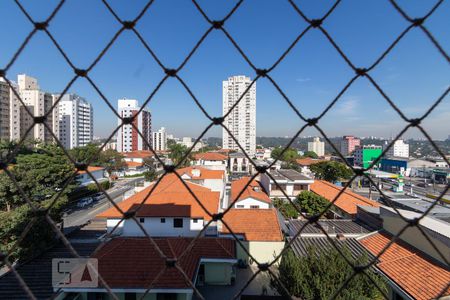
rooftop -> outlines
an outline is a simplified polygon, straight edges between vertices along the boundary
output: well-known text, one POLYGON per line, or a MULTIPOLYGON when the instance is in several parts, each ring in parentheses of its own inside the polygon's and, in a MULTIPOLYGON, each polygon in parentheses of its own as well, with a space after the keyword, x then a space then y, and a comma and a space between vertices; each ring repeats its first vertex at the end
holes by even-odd
POLYGON ((292 169, 281 169, 277 170, 270 170, 270 173, 275 180, 277 181, 281 181, 285 180, 290 181, 309 181, 312 183, 314 180, 292 169))
MULTIPOLYGON (((419 213, 423 213, 427 212, 430 206, 433 205, 433 201, 429 201, 421 198, 405 197, 389 197, 391 201, 389 203, 403 209, 407 209, 419 213)), ((439 203, 433 207, 427 215, 427 216, 436 218, 444 220, 450 220, 450 205, 443 203, 439 204, 439 203)))
MULTIPOLYGON (((397 240, 391 244, 383 254, 379 258, 379 262, 376 266, 382 272, 405 292, 415 299, 435 299, 447 286, 447 289, 443 296, 450 296, 450 287, 446 285, 450 282, 450 271, 433 259, 406 243, 397 240)), ((388 245, 392 238, 388 233, 383 232, 379 232, 358 241, 367 249, 376 256, 388 245)))
POLYGON ((319 159, 315 159, 307 157, 305 158, 301 158, 296 160, 297 164, 301 165, 302 166, 308 166, 327 160, 319 159))
POLYGON ((152 157, 154 156, 153 152, 152 152, 148 150, 141 150, 139 151, 123 152, 121 153, 124 157, 129 158, 143 158, 152 157))
POLYGON ((213 170, 197 166, 190 166, 192 167, 187 167, 179 169, 177 169, 177 173, 184 178, 183 174, 191 179, 196 179, 200 180, 205 179, 223 179, 225 176, 225 171, 221 170, 213 170))
MULTIPOLYGON (((369 233, 370 231, 364 226, 352 220, 344 219, 322 219, 318 221, 318 222, 327 233, 331 236, 338 234, 343 234, 344 236, 348 236, 353 235, 357 236, 369 233)), ((289 229, 291 230, 291 234, 295 234, 303 228, 303 229, 300 235, 303 236, 325 236, 324 232, 315 224, 307 224, 307 220, 300 220, 289 220, 288 225, 289 229)))
MULTIPOLYGON (((243 200, 249 198, 253 198, 270 204, 272 202, 268 195, 264 191, 264 190, 259 181, 253 180, 247 187, 237 200, 243 200)), ((236 180, 231 183, 231 197, 230 202, 236 200, 239 194, 244 188, 251 178, 249 177, 243 177, 240 179, 236 180)))
MULTIPOLYGON (((108 285, 112 288, 135 289, 146 289, 149 287, 166 289, 191 288, 181 273, 175 268, 167 268, 157 279, 157 275, 166 267, 166 261, 161 256, 152 242, 147 238, 115 238, 103 245, 92 257, 98 259, 98 264, 99 272, 108 285)), ((186 255, 181 256, 191 243, 194 238, 152 238, 158 247, 168 258, 177 259, 177 262, 189 278, 194 281, 198 265, 201 258, 216 259, 235 259, 235 240, 226 238, 198 238, 186 255)))
POLYGON ((132 168, 139 167, 143 166, 143 163, 136 162, 130 161, 125 161, 125 163, 128 168, 132 168))
POLYGON ((220 161, 227 160, 228 158, 227 156, 221 153, 215 152, 206 152, 204 153, 198 153, 194 154, 194 159, 197 160, 203 160, 216 161, 220 161))
MULTIPOLYGON (((105 170, 105 168, 103 167, 92 166, 88 166, 87 171, 91 172, 91 173, 96 171, 105 170)), ((78 171, 78 174, 83 174, 87 173, 86 171, 82 170, 83 171, 78 171)))
MULTIPOLYGON (((283 241, 283 236, 280 227, 277 211, 273 209, 231 209, 224 215, 223 219, 225 222, 236 235, 241 235, 248 241, 283 241)), ((222 233, 226 234, 231 233, 226 226, 222 224, 222 233)))
MULTIPOLYGON (((377 202, 352 192, 347 188, 338 198, 334 203, 334 205, 343 211, 347 213, 352 215, 356 215, 358 205, 365 206, 380 207, 378 206, 382 206, 377 202)), ((322 180, 315 180, 313 184, 310 187, 311 191, 323 197, 329 201, 333 201, 335 198, 343 188, 337 186, 329 182, 322 180)))
MULTIPOLYGON (((138 212, 137 215, 143 217, 161 216, 165 213, 169 216, 173 216, 186 215, 189 206, 189 213, 192 218, 204 218, 206 221, 211 219, 209 215, 200 205, 176 175, 172 174, 168 174, 161 179, 159 184, 155 183, 149 186, 138 193, 117 204, 122 211, 132 211, 138 208, 141 203, 145 201, 145 203, 138 212), (157 209, 162 209, 158 213, 157 209)), ((190 188, 199 201, 203 204, 210 214, 217 213, 219 206, 219 192, 213 192, 209 189, 187 181, 183 182, 190 188)), ((122 214, 114 207, 112 207, 96 216, 98 218, 122 218, 122 214)))

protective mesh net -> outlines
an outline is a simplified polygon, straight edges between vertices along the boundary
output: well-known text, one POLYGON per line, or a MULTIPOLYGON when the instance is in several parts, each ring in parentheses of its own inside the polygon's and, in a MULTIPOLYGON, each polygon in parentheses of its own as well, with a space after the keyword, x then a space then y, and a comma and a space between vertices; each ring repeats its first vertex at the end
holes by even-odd
MULTIPOLYGON (((200 292, 178 262, 183 257, 190 254, 195 244, 211 223, 221 220, 223 225, 247 254, 258 265, 258 270, 233 298, 239 298, 247 286, 261 273, 267 273, 289 296, 289 292, 278 278, 275 266, 308 224, 314 224, 325 234, 332 245, 344 258, 354 271, 332 295, 333 299, 339 296, 353 278, 360 274, 365 275, 376 285, 367 272, 408 227, 416 226, 434 249, 449 266, 447 258, 417 224, 423 218, 434 208, 449 189, 448 184, 434 202, 419 218, 410 220, 398 214, 408 224, 395 235, 382 251, 367 264, 360 266, 355 265, 342 252, 318 221, 332 206, 357 177, 364 176, 384 197, 384 193, 366 172, 378 164, 381 158, 392 147, 393 142, 386 147, 382 154, 366 169, 356 169, 347 163, 353 172, 353 176, 323 212, 308 219, 306 223, 285 245, 284 250, 269 263, 261 263, 250 253, 228 224, 223 219, 251 182, 250 180, 235 199, 231 199, 228 208, 219 213, 210 212, 175 170, 186 160, 194 148, 210 128, 218 126, 226 130, 239 147, 256 171, 252 179, 264 173, 272 179, 277 187, 299 212, 301 208, 286 194, 284 190, 267 170, 275 164, 276 160, 268 167, 257 166, 230 130, 223 124, 224 120, 239 103, 254 84, 263 77, 269 81, 292 109, 303 124, 284 148, 282 154, 292 145, 297 137, 308 127, 315 128, 331 146, 335 152, 343 161, 347 162, 340 152, 320 125, 322 119, 354 83, 365 78, 405 123, 405 127, 397 134, 393 141, 400 138, 408 129, 415 127, 422 133, 440 156, 449 164, 448 159, 426 131, 421 124, 439 105, 450 92, 449 86, 419 118, 409 119, 383 89, 381 85, 370 74, 411 31, 422 31, 425 39, 435 47, 446 63, 450 62, 449 56, 426 26, 427 21, 440 7, 444 1, 437 1, 433 7, 420 18, 412 18, 393 0, 389 1, 393 8, 408 23, 405 28, 373 63, 363 67, 355 65, 324 26, 329 16, 334 12, 341 2, 337 0, 321 18, 311 20, 293 0, 288 0, 290 5, 307 26, 272 65, 264 67, 257 67, 226 28, 227 23, 244 1, 238 1, 222 20, 211 19, 197 1, 193 0, 193 5, 203 17, 205 22, 210 25, 179 66, 173 69, 164 65, 135 26, 148 11, 154 1, 149 1, 133 20, 122 20, 113 8, 106 0, 101 2, 120 25, 120 28, 99 54, 86 69, 78 68, 71 60, 48 27, 66 1, 61 0, 47 19, 43 21, 34 20, 19 0, 14 0, 21 11, 34 26, 6 66, 0 70, 0 77, 4 78, 29 115, 34 121, 23 137, 1 162, 0 167, 7 174, 31 209, 36 217, 31 219, 16 244, 17 245, 25 238, 38 216, 44 216, 48 224, 61 240, 74 257, 81 257, 50 215, 49 210, 80 171, 86 171, 97 186, 106 196, 108 200, 123 216, 122 220, 133 220, 166 263, 166 267, 162 269, 147 288, 147 294, 161 275, 169 268, 176 268, 184 277, 198 298, 204 299, 200 292), (144 140, 158 162, 163 165, 164 171, 139 206, 138 211, 167 174, 175 174, 186 189, 211 218, 180 256, 175 261, 167 257, 136 217, 136 213, 124 212, 111 198, 87 167, 90 162, 77 162, 64 150, 68 158, 73 164, 75 171, 66 178, 64 188, 52 199, 52 203, 47 209, 42 209, 31 200, 23 190, 8 167, 11 163, 28 135, 36 124, 41 124, 48 130, 60 148, 65 149, 46 121, 58 104, 62 97, 80 77, 85 78, 115 115, 123 121, 111 134, 99 150, 98 155, 123 125, 131 125, 144 140), (176 165, 166 165, 159 155, 152 149, 151 144, 135 125, 132 117, 122 118, 92 78, 90 74, 124 31, 131 31, 144 47, 150 56, 161 68, 165 74, 141 106, 141 110, 148 105, 154 96, 170 77, 175 78, 186 90, 196 105, 210 122, 200 135, 181 161, 176 165), (271 74, 305 35, 312 31, 319 31, 355 74, 318 116, 313 118, 307 118, 299 111, 271 74), (224 116, 214 117, 209 115, 186 82, 179 74, 186 64, 213 31, 221 32, 254 71, 256 76, 239 99, 224 116), (46 34, 75 73, 63 90, 59 98, 43 116, 34 116, 6 76, 7 74, 35 34, 46 34)), ((2 264, 8 266, 29 298, 36 299, 33 293, 9 259, 11 253, 3 253, 2 264)), ((117 297, 99 273, 99 280, 113 299, 117 297)), ((388 298, 385 290, 377 286, 383 297, 388 298)), ((388 205, 398 212, 397 208, 388 201, 388 205)), ((107 235, 111 236, 120 223, 107 235)), ((442 290, 441 295, 445 293, 449 286, 442 290)))

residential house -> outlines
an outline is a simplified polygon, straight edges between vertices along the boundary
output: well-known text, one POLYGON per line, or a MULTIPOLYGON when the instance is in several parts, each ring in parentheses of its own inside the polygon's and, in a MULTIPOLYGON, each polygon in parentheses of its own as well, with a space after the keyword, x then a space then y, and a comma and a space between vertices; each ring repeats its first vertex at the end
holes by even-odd
POLYGON ((229 170, 231 178, 235 178, 234 179, 238 178, 252 174, 253 166, 247 157, 241 152, 235 152, 229 154, 229 170))
POLYGON ((203 153, 198 153, 194 154, 194 158, 193 165, 197 166, 201 166, 212 170, 221 170, 226 171, 228 166, 228 156, 221 153, 215 152, 207 152, 203 153))
POLYGON ((231 197, 228 204, 229 205, 233 204, 233 208, 244 209, 268 209, 272 206, 272 202, 259 181, 255 179, 250 182, 251 178, 249 177, 242 177, 241 179, 233 181, 231 184, 231 197))
POLYGON ((320 162, 327 161, 324 159, 315 159, 307 157, 303 158, 301 158, 296 160, 297 165, 298 164, 301 173, 309 177, 313 178, 314 174, 311 172, 310 167, 312 165, 320 162))
POLYGON ((310 185, 314 183, 314 180, 292 169, 279 169, 277 170, 268 170, 268 175, 267 173, 261 174, 260 180, 262 185, 264 189, 268 193, 270 198, 273 199, 275 198, 286 199, 286 196, 290 198, 294 198, 300 193, 305 190, 310 190, 310 185))
POLYGON ((75 179, 80 185, 84 186, 95 183, 94 179, 92 178, 93 177, 94 177, 97 182, 100 182, 108 180, 105 176, 105 168, 101 167, 89 166, 87 170, 92 176, 92 177, 89 174, 85 171, 79 171, 77 177, 76 175, 75 179))

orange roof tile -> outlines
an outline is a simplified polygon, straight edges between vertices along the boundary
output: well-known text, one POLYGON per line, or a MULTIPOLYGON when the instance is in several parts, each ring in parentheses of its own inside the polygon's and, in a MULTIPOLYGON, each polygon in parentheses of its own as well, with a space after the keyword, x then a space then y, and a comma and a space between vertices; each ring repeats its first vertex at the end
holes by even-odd
MULTIPOLYGON (((395 241, 380 257, 377 266, 380 270, 407 293, 415 299, 435 299, 444 289, 450 281, 450 271, 420 251, 402 241, 395 241)), ((373 254, 378 255, 388 244, 392 238, 388 233, 383 232, 379 232, 358 241, 373 254)), ((450 296, 450 288, 448 287, 443 296, 450 296)))
MULTIPOLYGON (((366 206, 377 207, 381 206, 378 202, 374 201, 362 196, 352 192, 347 188, 339 197, 334 203, 334 205, 343 211, 349 214, 353 215, 357 213, 357 205, 366 206)), ((322 180, 315 180, 313 184, 310 185, 310 190, 315 193, 323 197, 329 201, 333 201, 338 194, 342 188, 335 185, 329 182, 322 180)))
POLYGON ((220 161, 227 160, 227 156, 223 154, 216 152, 206 152, 204 153, 198 153, 194 155, 195 160, 203 160, 216 161, 220 161))
MULTIPOLYGON (((186 279, 176 268, 166 268, 166 260, 161 255, 153 243, 146 238, 121 238, 112 239, 97 250, 91 257, 98 259, 98 270, 109 287, 114 288, 136 288, 145 289, 151 286, 154 288, 191 288, 186 279)), ((182 255, 194 238, 153 238, 154 242, 167 258, 175 259, 190 280, 194 281, 199 263, 201 258, 218 259, 236 259, 235 242, 233 239, 223 238, 198 238, 186 255, 182 255)))
POLYGON ((319 159, 315 159, 307 157, 305 158, 301 158, 296 160, 297 164, 301 165, 302 166, 308 166, 327 160, 319 159))
POLYGON ((179 169, 177 169, 177 173, 181 176, 185 174, 193 179, 223 179, 225 176, 225 171, 221 170, 213 170, 201 167, 195 166, 190 166, 192 167, 187 167, 179 169), (200 175, 196 176, 194 175, 196 175, 194 170, 198 170, 200 175))
MULTIPOLYGON (((224 222, 228 225, 235 234, 243 235, 247 241, 282 241, 283 237, 280 226, 276 210, 274 208, 270 209, 231 209, 227 212, 225 214, 223 218, 224 222)), ((229 229, 224 225, 222 225, 222 233, 230 233, 229 229)))
MULTIPOLYGON (((94 172, 97 171, 106 169, 104 167, 88 166, 87 170, 90 172, 94 172)), ((79 171, 78 174, 84 174, 87 172, 85 171, 79 171)))
POLYGON ((125 163, 129 169, 131 166, 131 168, 143 166, 143 163, 129 161, 125 161, 125 163))
POLYGON ((125 157, 130 158, 142 158, 153 157, 154 155, 151 151, 147 150, 140 150, 138 151, 124 152, 120 153, 125 157))
MULTIPOLYGON (((190 193, 177 176, 173 174, 167 174, 162 179, 145 202, 145 203, 137 213, 138 216, 143 216, 147 212, 150 216, 154 216, 159 213, 155 212, 156 205, 166 205, 159 207, 170 216, 176 216, 182 214, 186 214, 186 206, 190 206, 190 216, 193 218, 203 218, 210 221, 210 217, 190 193), (170 213, 169 208, 173 210, 170 213)), ((186 184, 205 207, 210 214, 218 213, 220 192, 212 192, 210 189, 185 181, 186 184)), ((148 187, 118 204, 119 207, 123 212, 136 210, 156 184, 153 184, 148 187)), ((112 207, 96 216, 97 218, 122 218, 121 213, 114 207, 112 207)), ((158 215, 162 216, 162 211, 158 215)))
MULTIPOLYGON (((264 190, 259 181, 253 180, 247 187, 244 192, 240 196, 238 201, 250 198, 256 199, 270 204, 272 202, 268 195, 264 191, 264 190)), ((231 187, 231 201, 235 201, 240 193, 244 188, 251 178, 252 177, 243 177, 240 179, 232 182, 231 187)))

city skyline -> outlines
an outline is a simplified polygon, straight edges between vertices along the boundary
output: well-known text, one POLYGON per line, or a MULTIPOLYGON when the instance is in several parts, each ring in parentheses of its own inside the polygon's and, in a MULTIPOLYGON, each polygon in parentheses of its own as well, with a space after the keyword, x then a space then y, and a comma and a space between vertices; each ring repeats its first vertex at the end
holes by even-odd
MULTIPOLYGON (((426 39, 417 32, 410 32, 373 71, 372 75, 408 118, 417 117, 424 113, 448 87, 449 72, 444 60, 426 39), (412 44, 417 51, 409 51, 412 44)), ((271 74, 299 111, 307 117, 314 117, 320 114, 351 78, 354 74, 337 52, 319 32, 309 32, 292 50, 285 59, 271 74)), ((342 4, 327 20, 332 36, 352 61, 362 66, 370 66, 408 25, 387 2, 342 4), (382 11, 384 23, 379 20, 382 11)), ((278 12, 264 1, 255 9, 254 1, 242 5, 225 26, 254 64, 265 68, 273 64, 306 26, 286 2, 277 6, 278 12), (278 44, 278 50, 273 52, 269 44, 278 44), (263 19, 273 20, 265 24, 256 21, 263 19)), ((142 104, 164 75, 162 71, 133 34, 124 32, 91 72, 92 78, 114 107, 118 98, 135 98, 142 104)), ((360 77, 319 123, 329 137, 350 134, 357 136, 394 136, 406 125, 366 79, 360 77)), ((219 32, 213 31, 179 74, 211 116, 221 116, 221 82, 230 76, 241 74, 255 78, 254 72, 227 39, 219 32)), ((91 63, 120 26, 100 3, 90 1, 84 4, 67 2, 50 25, 49 29, 76 65, 82 67, 91 63), (75 11, 84 11, 79 22, 71 22, 67 15, 75 11), (88 26, 94 19, 98 25, 94 28, 88 26), (83 37, 76 40, 72 36, 83 37)), ((154 4, 152 17, 145 16, 137 27, 145 40, 151 40, 156 54, 166 66, 177 67, 209 26, 191 3, 179 1, 180 12, 172 12, 174 22, 165 22, 164 15, 172 7, 164 2, 154 4), (158 24, 166 24, 161 33, 158 24), (181 46, 173 48, 173 42, 181 46), (173 37, 167 41, 166 35, 173 37)), ((154 116, 154 128, 165 127, 174 135, 197 137, 209 123, 181 84, 174 79, 169 79, 155 95, 148 107, 154 116)), ((8 72, 8 78, 15 78, 20 72, 38 78, 42 89, 52 93, 60 93, 74 75, 61 55, 44 34, 36 34, 8 72)), ((260 79, 258 83, 257 136, 293 136, 303 124, 272 85, 265 79, 260 79)), ((0 9, 2 18, 17 29, 17 35, 8 35, 0 47, 0 65, 6 65, 30 29, 23 15, 13 3, 1 2, 0 9)), ((69 93, 77 93, 91 102, 95 111, 103 113, 94 120, 95 136, 107 137, 116 126, 114 115, 93 88, 83 79, 78 79, 70 89, 69 93)), ((443 124, 450 119, 450 103, 448 94, 439 106, 422 124, 434 139, 446 139, 449 133, 443 124)), ((428 21, 428 27, 446 49, 450 46, 445 29, 445 14, 439 12, 428 21)), ((53 9, 52 3, 39 3, 25 2, 25 8, 33 12, 33 18, 44 19, 53 9)), ((202 1, 206 13, 219 19, 232 7, 232 2, 212 5, 202 1)), ((138 4, 128 5, 112 3, 123 19, 132 19, 142 7, 138 4)), ((402 4, 413 16, 422 14, 432 5, 417 0, 402 4)), ((326 6, 305 2, 303 9, 311 16, 321 16, 326 10, 326 6)), ((221 137, 221 129, 215 126, 205 136, 221 137)), ((424 137, 416 129, 405 132, 404 137, 424 137)), ((308 129, 300 135, 321 135, 313 129, 308 129)), ((448 10, 450 4, 442 3, 448 10)))

